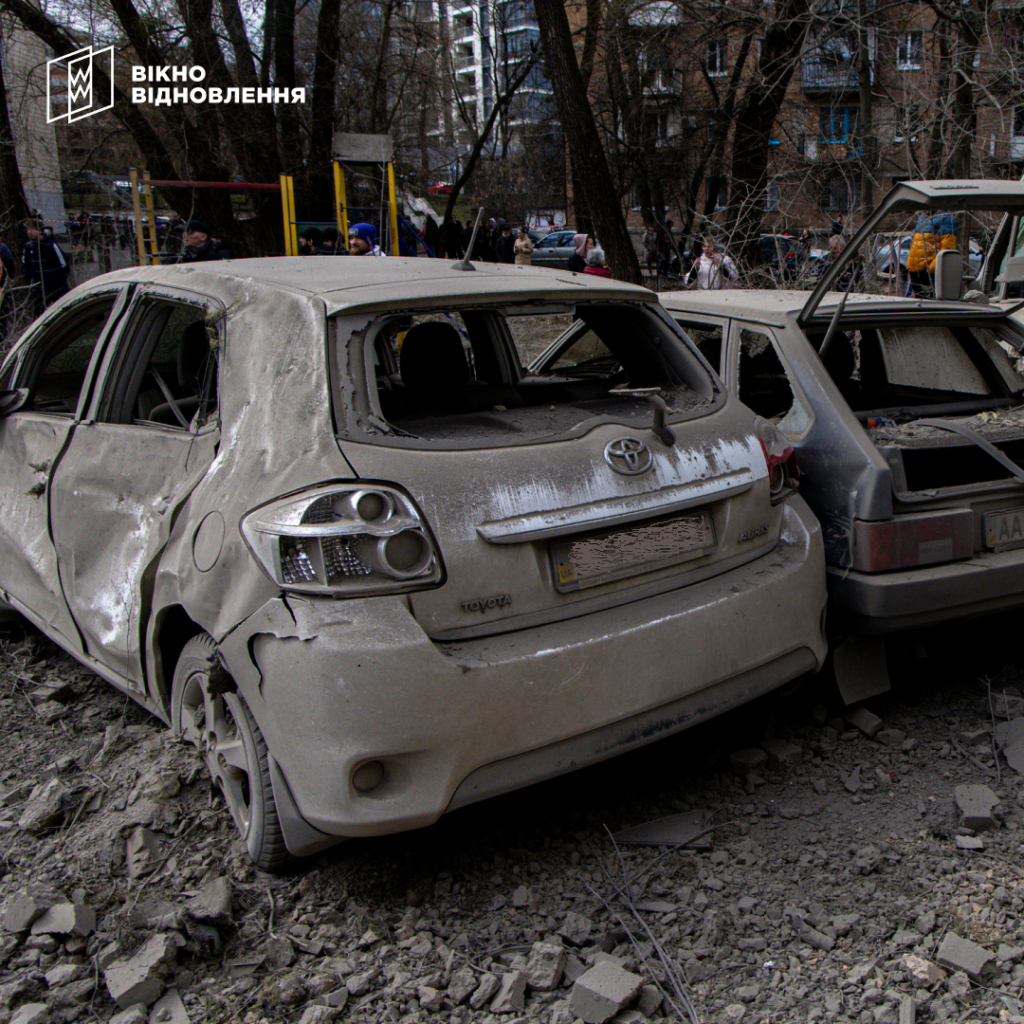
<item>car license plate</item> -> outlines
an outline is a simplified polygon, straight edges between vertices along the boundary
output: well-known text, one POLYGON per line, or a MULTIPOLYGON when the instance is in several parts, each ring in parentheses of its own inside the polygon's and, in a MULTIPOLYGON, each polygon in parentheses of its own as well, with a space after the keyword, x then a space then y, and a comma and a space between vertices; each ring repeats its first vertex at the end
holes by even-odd
POLYGON ((696 558, 715 547, 716 540, 712 518, 708 510, 700 510, 658 520, 553 542, 550 548, 556 587, 561 592, 575 591, 645 572, 653 571, 696 558))
POLYGON ((1001 551, 1024 547, 1024 507, 985 514, 985 523, 986 545, 991 550, 1001 551))

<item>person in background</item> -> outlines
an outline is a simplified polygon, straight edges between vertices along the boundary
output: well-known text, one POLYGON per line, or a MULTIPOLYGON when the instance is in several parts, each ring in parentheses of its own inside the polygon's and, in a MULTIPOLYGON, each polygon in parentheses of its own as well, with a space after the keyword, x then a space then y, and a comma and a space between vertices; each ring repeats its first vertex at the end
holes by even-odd
POLYGON ((655 226, 652 222, 647 228, 642 238, 645 265, 649 273, 654 273, 657 267, 659 259, 659 237, 655 226))
POLYGON ((515 239, 512 234, 511 228, 504 220, 501 225, 501 231, 495 242, 495 250, 498 263, 507 264, 513 264, 515 261, 515 239))
POLYGON ((703 242, 703 253, 694 263, 685 280, 687 287, 695 286, 699 290, 714 290, 734 287, 740 275, 732 259, 719 251, 713 239, 705 238, 703 242))
POLYGON ((231 253, 220 240, 211 237, 209 230, 204 223, 197 220, 191 220, 185 225, 184 234, 184 246, 176 262, 183 263, 190 263, 223 260, 231 258, 231 253))
POLYGON ((844 232, 844 219, 842 214, 838 214, 832 222, 831 231, 831 235, 835 236, 836 235, 842 236, 844 232))
POLYGON ((513 246, 514 254, 514 261, 516 265, 525 266, 530 266, 532 262, 533 243, 526 229, 527 228, 520 228, 513 246))
POLYGON ((674 254, 672 234, 674 223, 671 219, 667 219, 659 230, 658 235, 658 273, 664 276, 669 274, 674 254))
POLYGON ((349 254, 353 256, 375 256, 379 257, 383 255, 377 243, 377 231, 374 225, 364 222, 351 225, 349 229, 349 254))
POLYGON ((575 252, 568 257, 567 266, 568 271, 583 272, 586 268, 586 254, 596 246, 596 242, 592 234, 576 233, 572 240, 575 252))
POLYGON ((587 264, 583 272, 587 275, 609 278, 611 277, 610 272, 605 265, 605 256, 603 250, 595 247, 587 253, 586 262, 587 264))
POLYGON ((67 293, 69 287, 70 261, 51 236, 46 238, 39 222, 31 221, 25 226, 28 239, 22 251, 22 269, 31 286, 30 292, 36 315, 40 315, 49 304, 67 293))
POLYGON ((338 244, 340 237, 339 230, 335 227, 328 227, 322 232, 319 243, 314 252, 315 255, 338 255, 338 244))
POLYGON ((463 240, 464 234, 463 228, 459 220, 455 219, 449 224, 446 236, 446 241, 447 257, 451 259, 461 259, 465 251, 465 244, 463 240))
POLYGON ((307 227, 299 236, 299 256, 314 255, 321 241, 322 235, 321 231, 315 227, 307 227))

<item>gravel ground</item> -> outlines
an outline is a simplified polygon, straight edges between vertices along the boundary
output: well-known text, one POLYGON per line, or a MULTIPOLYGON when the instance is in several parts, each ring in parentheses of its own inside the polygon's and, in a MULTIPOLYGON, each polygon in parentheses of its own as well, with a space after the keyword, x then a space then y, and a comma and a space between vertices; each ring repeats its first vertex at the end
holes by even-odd
POLYGON ((665 1020, 755 1024, 799 1022, 1021 1021, 1024 955, 1021 780, 993 751, 989 690, 1006 690, 1014 706, 1016 620, 1010 617, 902 637, 890 660, 895 688, 867 705, 880 720, 874 739, 851 725, 828 683, 813 679, 637 753, 459 813, 417 833, 351 842, 304 862, 282 878, 252 869, 196 754, 169 739, 161 724, 32 632, 15 628, 0 638, 0 871, 0 907, 0 1019, 13 1021, 222 1022, 541 1022, 665 1020), (628 846, 611 841, 611 832, 695 809, 712 815, 704 850, 628 846), (1001 802, 965 827, 953 791, 965 783, 990 787, 1001 802))

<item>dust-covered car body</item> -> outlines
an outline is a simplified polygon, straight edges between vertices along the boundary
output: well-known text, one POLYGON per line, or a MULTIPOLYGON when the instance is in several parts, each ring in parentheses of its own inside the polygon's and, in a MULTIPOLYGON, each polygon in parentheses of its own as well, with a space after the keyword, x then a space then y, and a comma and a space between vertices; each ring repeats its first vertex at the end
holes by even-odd
MULTIPOLYGON (((829 569, 830 619, 838 633, 879 633, 1024 603, 1024 407, 1024 383, 1018 354, 1024 346, 1024 328, 1000 307, 949 298, 927 300, 830 291, 856 253, 858 243, 870 239, 883 215, 934 209, 1012 209, 1024 203, 1024 188, 1017 182, 907 182, 893 190, 812 292, 662 293, 661 301, 719 369, 728 387, 756 412, 776 423, 796 449, 803 495, 821 520, 829 569)), ((965 259, 945 281, 960 283, 965 259)))
POLYGON ((563 273, 486 265, 465 273, 438 260, 270 259, 133 270, 107 275, 77 289, 32 327, 4 362, 0 426, 0 598, 201 747, 258 864, 280 867, 282 851, 305 854, 347 837, 425 826, 450 809, 596 761, 681 728, 818 667, 823 656, 824 570, 818 525, 766 453, 773 439, 729 396, 646 290, 563 273), (575 315, 591 319, 627 353, 618 371, 579 370, 530 378, 521 367, 538 323, 575 315), (650 395, 664 396, 660 436, 650 395))

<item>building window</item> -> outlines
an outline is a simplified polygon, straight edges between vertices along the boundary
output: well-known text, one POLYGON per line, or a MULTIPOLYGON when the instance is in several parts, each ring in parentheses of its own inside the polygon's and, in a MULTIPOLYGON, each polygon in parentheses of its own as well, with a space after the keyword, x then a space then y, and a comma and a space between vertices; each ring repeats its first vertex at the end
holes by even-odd
POLYGON ((893 143, 902 143, 907 141, 916 142, 919 125, 919 110, 918 106, 897 105, 895 109, 895 118, 893 143))
POLYGON ((834 108, 824 108, 820 109, 820 143, 825 144, 847 144, 855 133, 857 123, 858 109, 850 107, 834 108))
POLYGON ((728 73, 727 62, 728 41, 724 38, 708 42, 707 47, 706 69, 709 76, 716 77, 724 76, 728 73))
POLYGON ((821 187, 819 206, 822 211, 831 212, 848 212, 855 209, 860 190, 858 181, 854 178, 837 177, 823 183, 821 187))
POLYGON ((897 41, 897 51, 896 66, 898 70, 916 70, 922 68, 923 33, 919 30, 902 32, 897 41))
POLYGON ((668 111, 648 110, 645 116, 648 141, 654 142, 663 142, 667 140, 669 135, 669 118, 668 111))
POLYGON ((765 199, 765 208, 766 212, 778 212, 780 208, 780 187, 778 181, 772 181, 768 183, 765 199))
POLYGON ((707 181, 707 205, 712 213, 716 211, 725 209, 728 205, 728 187, 726 181, 721 178, 709 178, 707 181))
POLYGON ((1018 105, 1013 108, 1012 125, 1012 135, 1016 138, 1024 138, 1024 105, 1018 105))

